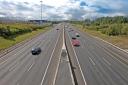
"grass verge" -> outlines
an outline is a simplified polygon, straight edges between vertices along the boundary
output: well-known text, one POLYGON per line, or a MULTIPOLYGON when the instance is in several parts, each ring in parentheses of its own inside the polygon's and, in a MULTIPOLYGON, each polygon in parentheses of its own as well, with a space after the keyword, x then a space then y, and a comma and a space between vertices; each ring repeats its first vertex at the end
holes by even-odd
POLYGON ((109 36, 101 33, 101 32, 93 30, 89 30, 84 28, 80 25, 72 24, 75 26, 80 30, 92 35, 98 37, 111 43, 123 49, 128 49, 128 36, 109 36))
POLYGON ((20 42, 33 37, 39 34, 48 30, 49 30, 49 27, 46 27, 46 28, 35 30, 37 31, 32 31, 32 32, 21 35, 17 36, 16 38, 12 39, 8 40, 10 39, 6 39, 2 37, 0 37, 0 50, 2 50, 12 46, 20 42))

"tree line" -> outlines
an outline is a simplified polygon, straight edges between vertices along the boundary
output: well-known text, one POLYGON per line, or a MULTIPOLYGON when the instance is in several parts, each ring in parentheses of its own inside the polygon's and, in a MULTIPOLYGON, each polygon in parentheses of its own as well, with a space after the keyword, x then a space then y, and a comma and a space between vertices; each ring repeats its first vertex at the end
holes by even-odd
POLYGON ((114 17, 104 17, 98 18, 94 20, 91 20, 87 19, 84 21, 72 21, 71 23, 80 24, 84 27, 82 28, 93 30, 99 31, 103 33, 104 34, 111 36, 126 35, 128 35, 128 17, 120 16, 116 16, 114 17))
POLYGON ((4 38, 14 38, 19 35, 20 35, 34 31, 37 31, 35 30, 46 28, 44 27, 49 26, 47 25, 44 26, 43 24, 43 26, 31 24, 23 24, 19 23, 21 24, 0 24, 0 36, 4 38))

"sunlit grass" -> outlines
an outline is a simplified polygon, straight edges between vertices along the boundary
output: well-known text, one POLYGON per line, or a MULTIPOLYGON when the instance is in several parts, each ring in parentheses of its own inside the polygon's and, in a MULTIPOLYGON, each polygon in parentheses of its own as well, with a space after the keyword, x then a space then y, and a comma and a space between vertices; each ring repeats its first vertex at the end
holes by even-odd
POLYGON ((32 32, 21 35, 20 35, 13 39, 6 39, 2 37, 0 37, 0 50, 7 48, 11 46, 15 45, 15 44, 27 39, 30 38, 35 37, 33 36, 40 34, 38 33, 42 33, 50 29, 49 28, 48 26, 47 28, 43 29, 39 29, 35 31, 32 31, 32 32))
POLYGON ((76 28, 80 28, 78 29, 94 36, 96 36, 105 40, 111 43, 113 43, 113 44, 118 46, 124 49, 128 49, 128 35, 124 36, 109 36, 105 34, 103 34, 99 31, 91 30, 89 30, 85 28, 84 29, 82 25, 74 25, 78 27, 76 28))

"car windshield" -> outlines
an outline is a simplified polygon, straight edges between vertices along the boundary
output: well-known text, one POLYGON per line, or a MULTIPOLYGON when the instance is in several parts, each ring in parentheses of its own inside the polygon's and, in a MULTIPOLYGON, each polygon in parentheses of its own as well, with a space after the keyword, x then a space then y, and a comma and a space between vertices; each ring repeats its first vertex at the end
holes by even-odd
POLYGON ((0 85, 128 85, 128 0, 0 0, 0 85))

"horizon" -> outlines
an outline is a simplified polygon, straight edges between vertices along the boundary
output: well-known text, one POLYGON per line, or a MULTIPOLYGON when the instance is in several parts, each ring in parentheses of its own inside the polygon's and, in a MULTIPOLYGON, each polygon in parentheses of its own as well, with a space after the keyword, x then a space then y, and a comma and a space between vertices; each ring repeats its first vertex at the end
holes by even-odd
MULTIPOLYGON (((92 1, 86 0, 62 0, 64 1, 56 0, 52 0, 54 1, 48 0, 47 1, 41 0, 43 1, 42 8, 43 13, 42 14, 42 19, 45 20, 78 20, 91 19, 95 19, 101 17, 105 17, 110 16, 108 17, 121 16, 128 16, 128 8, 127 6, 128 0, 115 0, 117 1, 112 0, 104 1, 106 0, 99 1, 101 0, 90 0, 92 1)), ((30 0, 26 2, 25 0, 20 1, 16 0, 1 0, 0 3, 0 17, 5 17, 21 19, 26 20, 40 20, 41 14, 41 5, 40 0, 36 1, 34 0, 30 0)))

